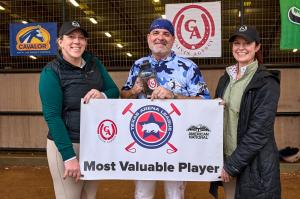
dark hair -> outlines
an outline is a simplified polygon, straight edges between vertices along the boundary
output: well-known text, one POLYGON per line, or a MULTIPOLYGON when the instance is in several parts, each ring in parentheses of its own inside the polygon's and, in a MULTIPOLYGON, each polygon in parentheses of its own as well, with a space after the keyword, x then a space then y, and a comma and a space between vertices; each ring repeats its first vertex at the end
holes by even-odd
MULTIPOLYGON (((259 64, 263 64, 263 57, 261 47, 262 49, 262 45, 261 45, 259 50, 255 53, 255 58, 257 59, 258 63, 259 64)), ((257 42, 256 45, 259 45, 257 42)))

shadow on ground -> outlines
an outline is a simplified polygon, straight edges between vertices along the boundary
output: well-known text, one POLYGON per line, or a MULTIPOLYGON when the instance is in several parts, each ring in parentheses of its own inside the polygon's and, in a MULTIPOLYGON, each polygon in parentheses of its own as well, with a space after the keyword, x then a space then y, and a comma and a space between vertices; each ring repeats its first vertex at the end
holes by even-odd
MULTIPOLYGON (((0 199, 55 199, 52 185, 51 177, 47 166, 8 166, 4 167, 0 167, 0 199)), ((97 199, 132 199, 134 190, 134 182, 130 181, 104 180, 105 181, 100 181, 97 195, 97 199)), ((300 171, 294 171, 292 172, 284 172, 281 174, 282 190, 282 198, 287 199, 298 198, 300 194, 299 184, 300 185, 300 171)), ((185 199, 209 199, 213 198, 208 194, 209 183, 205 182, 188 182, 187 185, 185 195, 185 199)), ((163 186, 162 182, 158 182, 155 199, 163 199, 163 186)), ((220 189, 221 198, 223 198, 223 191, 220 189)))

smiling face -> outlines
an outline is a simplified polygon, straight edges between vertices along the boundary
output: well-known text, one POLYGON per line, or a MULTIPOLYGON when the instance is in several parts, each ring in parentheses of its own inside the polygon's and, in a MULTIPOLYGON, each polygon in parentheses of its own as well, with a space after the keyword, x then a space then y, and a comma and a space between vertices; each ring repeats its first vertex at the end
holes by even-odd
POLYGON ((238 62, 238 66, 241 67, 247 65, 251 63, 255 60, 255 54, 260 48, 260 44, 256 44, 253 40, 253 42, 250 42, 243 38, 244 37, 237 36, 234 40, 232 44, 232 53, 237 62, 238 62))
POLYGON ((79 30, 74 30, 74 31, 67 35, 63 35, 63 37, 57 41, 61 49, 62 54, 64 59, 69 62, 72 63, 77 60, 81 60, 81 57, 86 48, 87 44, 87 40, 83 33, 79 30))
POLYGON ((149 47, 152 52, 152 55, 158 60, 165 58, 170 54, 175 38, 170 32, 164 29, 154 29, 148 34, 147 38, 149 47))

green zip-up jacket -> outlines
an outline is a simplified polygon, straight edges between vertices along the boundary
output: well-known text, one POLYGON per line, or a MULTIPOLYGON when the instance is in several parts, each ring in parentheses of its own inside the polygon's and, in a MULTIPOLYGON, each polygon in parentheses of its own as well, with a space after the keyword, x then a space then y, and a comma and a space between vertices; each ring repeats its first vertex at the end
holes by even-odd
POLYGON ((86 63, 84 67, 80 68, 72 65, 66 61, 59 55, 45 66, 41 73, 39 85, 39 91, 42 104, 43 114, 49 129, 48 138, 54 141, 64 161, 76 156, 76 155, 73 149, 72 143, 79 143, 80 135, 80 101, 90 89, 96 89, 105 94, 109 98, 119 98, 119 92, 118 88, 100 61, 95 56, 88 52, 84 52, 83 56, 82 56, 86 63))

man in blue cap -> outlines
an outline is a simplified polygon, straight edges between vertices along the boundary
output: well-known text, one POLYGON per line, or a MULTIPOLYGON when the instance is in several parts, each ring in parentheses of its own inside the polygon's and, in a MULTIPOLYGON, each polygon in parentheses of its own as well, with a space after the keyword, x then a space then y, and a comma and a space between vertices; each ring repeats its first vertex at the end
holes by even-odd
MULTIPOLYGON (((197 65, 189 59, 183 58, 178 56, 171 50, 175 39, 174 27, 170 21, 166 19, 158 18, 151 23, 147 37, 148 44, 151 54, 136 61, 133 65, 131 69, 127 80, 121 91, 121 98, 146 98, 145 91, 146 90, 145 85, 152 89, 152 91, 148 98, 155 99, 211 99, 205 82, 197 65), (145 83, 145 81, 141 75, 142 70, 147 62, 151 70, 149 71, 155 71, 156 81, 149 84, 149 81, 145 83)), ((135 194, 135 199, 153 199, 155 192, 155 181, 138 180, 136 181, 135 194)), ((184 198, 185 183, 181 181, 165 181, 165 199, 180 199, 184 198)))

